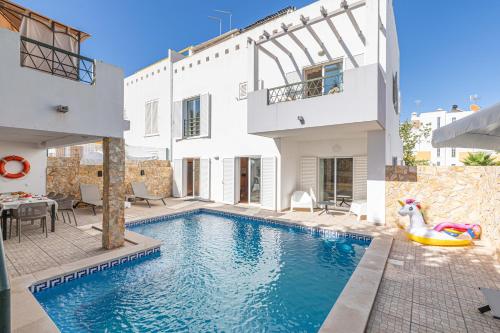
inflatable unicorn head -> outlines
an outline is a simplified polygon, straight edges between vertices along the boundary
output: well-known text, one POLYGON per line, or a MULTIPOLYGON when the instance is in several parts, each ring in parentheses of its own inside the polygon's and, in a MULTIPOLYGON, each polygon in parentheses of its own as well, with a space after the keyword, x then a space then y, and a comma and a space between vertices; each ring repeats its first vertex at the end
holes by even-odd
POLYGON ((400 200, 398 201, 401 206, 399 213, 402 216, 410 216, 410 224, 409 229, 424 227, 426 226, 421 210, 422 208, 419 202, 414 199, 406 199, 404 202, 400 200))

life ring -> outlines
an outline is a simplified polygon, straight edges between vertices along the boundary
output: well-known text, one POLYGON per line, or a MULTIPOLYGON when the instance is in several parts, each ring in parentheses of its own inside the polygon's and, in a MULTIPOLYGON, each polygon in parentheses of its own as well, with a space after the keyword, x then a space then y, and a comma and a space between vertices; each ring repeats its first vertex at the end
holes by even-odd
POLYGON ((12 179, 16 179, 21 178, 28 174, 31 168, 30 164, 27 160, 22 157, 13 155, 12 155, 4 157, 0 161, 0 175, 6 178, 12 179), (5 167, 8 161, 9 162, 11 161, 15 161, 19 162, 23 164, 23 170, 17 173, 11 173, 7 172, 5 167))

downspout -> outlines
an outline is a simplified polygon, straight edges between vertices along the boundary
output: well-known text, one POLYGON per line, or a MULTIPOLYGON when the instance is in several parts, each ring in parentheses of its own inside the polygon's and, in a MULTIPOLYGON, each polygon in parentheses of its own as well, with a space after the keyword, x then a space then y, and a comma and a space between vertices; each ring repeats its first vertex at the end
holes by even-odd
POLYGON ((3 237, 0 236, 0 332, 11 332, 11 322, 10 289, 10 285, 6 267, 6 263, 4 251, 3 241, 3 237))

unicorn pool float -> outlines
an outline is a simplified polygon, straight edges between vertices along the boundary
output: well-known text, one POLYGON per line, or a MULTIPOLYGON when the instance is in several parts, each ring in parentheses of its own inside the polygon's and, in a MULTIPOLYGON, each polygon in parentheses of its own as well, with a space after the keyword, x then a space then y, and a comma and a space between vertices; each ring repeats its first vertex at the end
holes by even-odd
POLYGON ((441 223, 431 229, 427 225, 424 219, 420 203, 413 199, 407 199, 405 202, 399 201, 401 208, 398 213, 402 216, 410 216, 410 224, 406 228, 398 223, 401 228, 404 229, 408 238, 414 241, 425 245, 444 246, 463 246, 470 245, 473 239, 479 238, 481 233, 481 227, 476 224, 462 224, 446 222, 441 223))

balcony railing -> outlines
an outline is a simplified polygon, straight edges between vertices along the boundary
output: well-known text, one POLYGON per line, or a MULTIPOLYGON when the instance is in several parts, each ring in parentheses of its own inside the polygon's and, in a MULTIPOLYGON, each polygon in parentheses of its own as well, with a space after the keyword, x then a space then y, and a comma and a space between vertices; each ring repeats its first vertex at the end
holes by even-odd
POLYGON ((184 119, 184 137, 195 137, 200 135, 200 118, 199 116, 197 117, 191 117, 187 119, 184 119))
POLYGON ((325 95, 339 93, 343 91, 343 72, 335 75, 322 77, 294 83, 273 88, 268 90, 268 104, 272 104, 303 99, 325 95))
POLYGON ((22 36, 21 37, 21 65, 27 67, 39 70, 48 73, 73 80, 89 84, 95 83, 95 69, 94 60, 66 50, 55 47, 51 45, 22 36))

